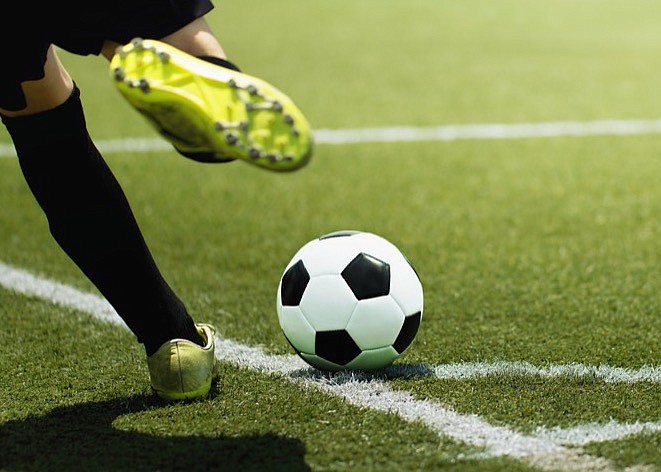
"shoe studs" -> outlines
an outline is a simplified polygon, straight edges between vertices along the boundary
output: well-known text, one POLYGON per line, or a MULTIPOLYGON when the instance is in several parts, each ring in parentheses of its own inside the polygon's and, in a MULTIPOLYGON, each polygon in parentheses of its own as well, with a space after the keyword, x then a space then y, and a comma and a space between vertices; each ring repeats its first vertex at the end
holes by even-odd
MULTIPOLYGON (((229 79, 227 83, 230 88, 236 91, 241 90, 247 92, 247 95, 238 93, 236 97, 243 102, 245 109, 248 114, 261 111, 270 111, 282 117, 282 121, 290 128, 290 136, 297 139, 300 135, 299 131, 295 126, 295 119, 292 115, 284 113, 284 107, 279 101, 271 99, 260 91, 256 85, 250 84, 245 86, 241 85, 234 79, 229 79), (258 98, 262 100, 254 100, 258 98)), ((249 127, 249 121, 242 121, 236 127, 233 123, 230 127, 235 127, 242 132, 248 145, 244 147, 250 159, 254 161, 262 159, 273 165, 285 162, 289 163, 295 160, 294 155, 289 153, 285 153, 284 150, 289 140, 282 135, 277 141, 284 141, 277 145, 281 152, 275 152, 271 151, 267 152, 261 151, 258 145, 250 144, 257 137, 248 135, 249 127)), ((263 118, 270 123, 275 123, 275 116, 263 118)), ((225 137, 226 142, 231 145, 237 145, 238 142, 231 143, 226 134, 225 137)), ((229 126, 226 122, 223 129, 227 129, 229 126)), ((267 136, 262 139, 268 139, 267 136)))
POLYGON ((125 72, 123 68, 121 67, 115 67, 113 70, 113 74, 116 81, 123 81, 125 77, 125 72))
POLYGON ((237 133, 230 132, 226 132, 225 135, 225 140, 227 144, 231 146, 235 146, 238 142, 240 138, 235 134, 237 133))
POLYGON ((131 44, 134 50, 137 51, 141 51, 145 48, 144 47, 143 39, 138 37, 131 40, 131 44))
MULTIPOLYGON (((271 97, 267 89, 245 77, 239 75, 228 79, 225 83, 233 97, 232 104, 228 104, 228 113, 222 117, 230 119, 218 119, 212 123, 212 129, 219 134, 220 147, 227 147, 228 153, 242 155, 261 166, 278 169, 278 164, 295 162, 297 139, 300 135, 296 118, 291 113, 286 113, 282 102, 271 97), (237 105, 244 108, 245 114, 232 109, 237 105), (237 117, 236 121, 231 121, 232 115, 237 117), (230 147, 236 151, 229 151, 230 147)), ((132 73, 134 61, 137 66, 136 70, 140 70, 141 62, 146 65, 150 63, 173 64, 174 59, 168 51, 140 38, 134 38, 128 45, 117 48, 116 53, 121 59, 111 73, 115 81, 124 83, 126 87, 139 90, 146 95, 160 86, 156 79, 151 84, 147 77, 137 77, 132 73)))
POLYGON ((157 52, 156 53, 157 56, 163 65, 168 63, 170 59, 170 55, 166 52, 161 51, 157 52))
MULTIPOLYGON (((126 58, 129 53, 141 53, 145 51, 149 51, 163 64, 168 64, 171 55, 164 51, 160 51, 155 47, 145 45, 143 38, 135 38, 126 46, 117 48, 115 52, 122 59, 126 58)), ((113 69, 113 75, 115 80, 119 82, 125 82, 129 88, 137 88, 145 93, 149 93, 151 89, 149 82, 146 78, 134 79, 132 80, 127 78, 126 71, 121 65, 113 69)), ((143 56, 139 54, 137 57, 139 61, 142 61, 143 56)))
POLYGON ((146 79, 142 78, 138 80, 132 80, 126 79, 124 75, 123 76, 123 71, 119 71, 115 70, 114 74, 117 81, 124 81, 129 88, 136 88, 140 89, 143 93, 147 93, 150 91, 150 87, 149 83, 146 79))

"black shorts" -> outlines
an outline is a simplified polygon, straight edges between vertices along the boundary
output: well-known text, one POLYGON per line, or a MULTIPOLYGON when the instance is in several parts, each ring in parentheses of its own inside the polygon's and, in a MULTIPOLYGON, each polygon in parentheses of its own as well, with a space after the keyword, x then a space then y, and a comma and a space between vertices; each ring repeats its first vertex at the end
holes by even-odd
POLYGON ((44 75, 43 68, 49 46, 53 44, 72 53, 82 55, 98 55, 105 40, 126 43, 136 37, 160 39, 176 31, 195 19, 204 15, 213 9, 212 0, 105 0, 98 2, 91 0, 0 0, 0 57, 2 70, 0 74, 0 108, 19 110, 27 106, 19 83, 24 81, 41 79, 44 75))

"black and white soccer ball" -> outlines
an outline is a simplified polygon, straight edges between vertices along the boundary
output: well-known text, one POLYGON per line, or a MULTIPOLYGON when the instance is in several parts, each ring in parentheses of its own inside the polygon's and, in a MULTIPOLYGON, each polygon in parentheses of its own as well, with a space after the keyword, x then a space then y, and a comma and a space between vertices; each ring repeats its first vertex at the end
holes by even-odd
POLYGON ((287 340, 298 354, 311 366, 324 370, 376 370, 392 364, 410 345, 418 332, 423 312, 423 289, 418 275, 408 260, 397 247, 385 239, 372 233, 356 231, 339 231, 308 242, 293 257, 286 267, 280 280, 277 296, 277 311, 281 328, 287 340))

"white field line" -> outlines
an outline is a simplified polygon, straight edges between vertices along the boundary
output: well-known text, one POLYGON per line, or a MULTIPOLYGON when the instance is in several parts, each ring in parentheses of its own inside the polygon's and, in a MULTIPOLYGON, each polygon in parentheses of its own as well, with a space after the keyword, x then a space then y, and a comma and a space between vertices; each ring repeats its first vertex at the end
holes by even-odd
MULTIPOLYGON (((553 122, 501 124, 475 124, 432 126, 426 127, 401 126, 346 129, 319 129, 314 132, 315 144, 340 145, 359 143, 416 142, 435 141, 480 140, 568 137, 578 137, 608 135, 622 136, 626 135, 661 134, 661 119, 639 120, 627 120, 565 121, 553 122)), ((135 137, 118 139, 94 140, 97 146, 103 154, 125 152, 146 152, 169 151, 173 148, 163 139, 155 137, 135 137)), ((13 145, 0 142, 0 157, 15 157, 15 152, 13 145)))
MULTIPOLYGON (((523 434, 502 426, 492 425, 475 415, 458 413, 436 402, 419 400, 405 392, 392 390, 385 379, 349 373, 322 375, 308 368, 301 359, 293 355, 271 355, 256 347, 251 347, 217 337, 218 359, 241 367, 279 375, 299 384, 316 388, 341 397, 357 406, 395 414, 408 421, 418 421, 439 434, 484 450, 480 457, 505 456, 523 460, 532 465, 549 470, 569 470, 598 471, 615 470, 614 466, 606 459, 590 456, 578 449, 568 446, 583 445, 593 441, 614 440, 634 434, 661 431, 661 423, 651 423, 624 425, 612 421, 605 425, 591 424, 569 429, 554 428, 549 430, 541 428, 534 434, 523 434)), ((100 320, 127 327, 108 303, 101 297, 80 291, 72 287, 37 276, 29 272, 0 263, 0 286, 16 292, 87 313, 100 320)))
POLYGON ((548 439, 555 443, 567 445, 580 446, 597 442, 603 442, 617 440, 630 436, 640 434, 649 434, 661 432, 661 421, 653 422, 638 422, 630 424, 623 424, 613 420, 604 424, 599 424, 593 423, 581 425, 571 428, 551 428, 539 427, 535 432, 535 436, 548 439))
POLYGON ((21 294, 38 298, 61 306, 73 308, 92 315, 102 321, 126 326, 123 321, 117 314, 113 307, 103 298, 93 294, 83 292, 67 285, 36 276, 26 271, 8 266, 0 262, 0 286, 21 294))
POLYGON ((576 137, 602 135, 622 135, 655 134, 661 133, 661 119, 654 120, 604 120, 580 122, 576 121, 502 124, 480 124, 450 125, 430 127, 408 127, 410 126, 334 130, 322 129, 315 132, 315 141, 321 144, 343 144, 373 142, 403 142, 502 139, 542 138, 571 136, 576 137))

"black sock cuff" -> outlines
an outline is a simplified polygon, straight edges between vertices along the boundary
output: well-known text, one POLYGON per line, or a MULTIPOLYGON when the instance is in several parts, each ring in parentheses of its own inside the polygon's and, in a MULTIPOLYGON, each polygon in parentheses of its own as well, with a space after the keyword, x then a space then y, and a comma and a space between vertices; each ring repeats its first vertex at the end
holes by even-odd
POLYGON ((216 65, 239 72, 241 72, 238 66, 231 62, 225 59, 220 58, 213 56, 197 56, 198 58, 216 65))
POLYGON ((1 114, 1 119, 11 136, 16 147, 34 142, 50 142, 58 140, 64 135, 69 136, 75 133, 86 132, 86 124, 78 87, 75 84, 71 94, 63 103, 52 109, 30 115, 10 117, 1 114))

